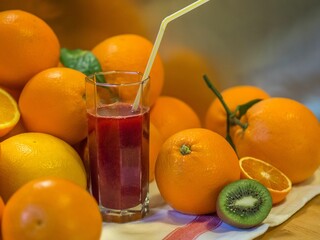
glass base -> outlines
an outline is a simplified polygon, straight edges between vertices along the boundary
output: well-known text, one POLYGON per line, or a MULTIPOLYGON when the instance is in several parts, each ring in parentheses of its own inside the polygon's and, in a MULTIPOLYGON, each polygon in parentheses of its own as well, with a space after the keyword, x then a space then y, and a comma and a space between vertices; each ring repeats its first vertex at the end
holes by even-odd
POLYGON ((121 210, 115 209, 106 208, 102 206, 98 206, 100 207, 100 211, 102 215, 103 221, 106 222, 126 223, 127 222, 139 220, 143 218, 149 211, 149 197, 147 197, 144 202, 143 204, 140 204, 132 208, 125 209, 121 210))

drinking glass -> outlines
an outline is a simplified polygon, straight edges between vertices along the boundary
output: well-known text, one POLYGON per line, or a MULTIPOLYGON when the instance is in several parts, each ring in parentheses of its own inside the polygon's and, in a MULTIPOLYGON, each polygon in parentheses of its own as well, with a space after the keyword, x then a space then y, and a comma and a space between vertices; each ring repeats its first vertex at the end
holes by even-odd
POLYGON ((148 100, 149 86, 149 78, 142 80, 142 74, 137 72, 121 71, 111 71, 92 74, 86 78, 86 97, 88 125, 88 148, 89 156, 88 167, 90 192, 98 202, 104 221, 111 222, 126 222, 140 219, 144 217, 148 211, 149 207, 149 108, 148 100), (139 90, 141 93, 138 105, 134 106, 134 102, 139 90))

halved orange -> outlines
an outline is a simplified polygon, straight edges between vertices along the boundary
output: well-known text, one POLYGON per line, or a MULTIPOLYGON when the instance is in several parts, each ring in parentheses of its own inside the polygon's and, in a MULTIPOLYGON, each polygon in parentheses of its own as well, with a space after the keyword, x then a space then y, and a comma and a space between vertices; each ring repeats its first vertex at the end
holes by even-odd
POLYGON ((278 169, 270 164, 262 160, 251 157, 244 157, 239 160, 239 162, 241 173, 241 178, 245 178, 257 180, 261 183, 266 187, 267 187, 272 197, 273 204, 279 203, 286 198, 287 194, 291 191, 292 187, 292 183, 290 179, 282 172, 278 169))
POLYGON ((18 122, 20 118, 20 114, 16 100, 6 91, 4 89, 0 88, 0 137, 1 137, 5 135, 11 131, 18 122))

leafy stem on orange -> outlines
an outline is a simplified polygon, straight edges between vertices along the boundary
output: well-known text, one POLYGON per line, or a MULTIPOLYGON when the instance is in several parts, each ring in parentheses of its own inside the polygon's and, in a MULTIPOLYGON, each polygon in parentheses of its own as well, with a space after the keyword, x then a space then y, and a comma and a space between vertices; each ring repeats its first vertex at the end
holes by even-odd
POLYGON ((223 106, 226 112, 227 116, 226 120, 227 126, 226 135, 226 139, 235 151, 236 151, 236 149, 234 144, 231 138, 230 134, 231 118, 232 116, 235 117, 235 113, 234 115, 226 104, 221 94, 220 93, 214 86, 206 75, 203 76, 203 77, 208 87, 212 90, 219 100, 223 106))
POLYGON ((237 107, 234 112, 232 112, 225 102, 222 95, 221 94, 211 82, 208 77, 205 74, 203 77, 207 85, 214 93, 217 97, 221 103, 226 112, 227 116, 226 120, 227 124, 226 131, 226 139, 230 144, 236 152, 236 149, 230 135, 230 127, 236 125, 240 126, 244 131, 248 126, 248 123, 242 123, 240 120, 243 115, 246 114, 247 110, 256 103, 262 100, 260 99, 255 99, 248 102, 244 104, 237 106, 237 107))
POLYGON ((191 153, 191 151, 190 146, 188 146, 184 144, 180 147, 180 152, 182 155, 186 155, 191 153))
MULTIPOLYGON (((95 56, 91 51, 79 49, 75 49, 73 50, 65 48, 61 48, 60 51, 60 60, 62 64, 66 67, 68 67, 79 71, 83 73, 88 76, 89 75, 94 74, 98 72, 102 72, 102 69, 98 59, 95 56)), ((96 75, 96 81, 101 83, 105 83, 105 81, 104 76, 100 74, 101 75, 96 75)))
POLYGON ((237 106, 235 110, 230 116, 231 124, 234 125, 239 125, 244 131, 248 126, 248 124, 246 122, 245 124, 241 122, 240 123, 240 118, 244 115, 245 115, 248 109, 256 103, 262 100, 263 99, 254 99, 244 104, 240 105, 237 106))

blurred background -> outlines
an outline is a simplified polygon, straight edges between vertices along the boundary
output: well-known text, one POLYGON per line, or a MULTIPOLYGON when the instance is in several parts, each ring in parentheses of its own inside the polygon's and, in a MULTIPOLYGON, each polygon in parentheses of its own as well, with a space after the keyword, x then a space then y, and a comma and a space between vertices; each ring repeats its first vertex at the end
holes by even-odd
MULTIPOLYGON (((159 50, 165 66, 165 82, 162 95, 174 95, 184 100, 194 108, 202 118, 214 97, 204 84, 202 75, 206 73, 221 91, 229 86, 249 84, 258 86, 264 89, 272 96, 290 97, 305 104, 320 118, 320 0, 212 0, 193 11, 172 22, 168 25, 159 50)), ((154 43, 161 22, 165 17, 195 1, 193 0, 173 0, 169 1, 149 0, 32 0, 0 0, 0 10, 21 9, 35 14, 47 22, 54 30, 58 36, 62 47, 73 48, 91 49, 98 43, 108 37, 124 33, 134 33, 144 36, 154 43)))

